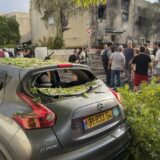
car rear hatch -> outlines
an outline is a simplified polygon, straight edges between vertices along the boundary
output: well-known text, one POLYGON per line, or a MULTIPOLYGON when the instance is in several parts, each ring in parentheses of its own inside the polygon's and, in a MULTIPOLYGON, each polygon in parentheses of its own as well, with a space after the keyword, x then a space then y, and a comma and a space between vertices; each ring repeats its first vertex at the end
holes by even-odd
MULTIPOLYGON (((44 84, 39 87, 36 83, 37 75, 40 75, 41 72, 37 71, 32 72, 32 74, 29 74, 24 82, 24 91, 31 96, 41 101, 41 103, 55 113, 56 117, 56 122, 53 127, 53 131, 60 143, 63 148, 67 149, 71 149, 76 148, 89 143, 103 137, 103 136, 108 134, 114 130, 123 122, 124 114, 121 106, 114 96, 111 92, 101 80, 97 80, 93 74, 86 68, 75 68, 77 67, 67 68, 66 67, 61 69, 53 68, 54 76, 52 73, 51 76, 55 78, 52 86, 44 84), (36 88, 36 94, 33 90, 33 86, 36 88), (76 74, 71 77, 71 72, 76 74), (76 79, 74 76, 76 75, 76 79)), ((47 72, 51 71, 49 68, 47 72)))

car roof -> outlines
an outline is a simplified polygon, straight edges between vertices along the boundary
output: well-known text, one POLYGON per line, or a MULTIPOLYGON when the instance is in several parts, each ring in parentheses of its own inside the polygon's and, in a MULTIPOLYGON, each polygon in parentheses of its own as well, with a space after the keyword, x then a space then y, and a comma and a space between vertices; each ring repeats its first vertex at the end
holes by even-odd
POLYGON ((84 68, 90 68, 87 66, 78 64, 74 64, 69 62, 56 60, 44 60, 33 58, 0 58, 0 66, 6 66, 4 65, 10 66, 16 68, 27 69, 25 70, 32 69, 41 68, 48 67, 52 67, 50 66, 55 67, 53 66, 57 67, 59 65, 64 65, 64 69, 66 65, 66 69, 67 67, 67 63, 69 66, 69 64, 73 66, 80 66, 84 68))
POLYGON ((44 60, 33 58, 0 58, 0 67, 8 71, 12 74, 16 72, 20 72, 21 77, 23 77, 26 73, 38 71, 42 72, 48 70, 64 68, 76 69, 85 69, 90 70, 90 67, 86 65, 76 64, 70 63, 65 61, 53 60, 44 60))
POLYGON ((44 60, 33 58, 1 58, 0 60, 0 64, 10 65, 14 67, 21 68, 36 68, 46 66, 53 65, 51 66, 61 63, 65 63, 61 61, 62 62, 55 60, 44 60))

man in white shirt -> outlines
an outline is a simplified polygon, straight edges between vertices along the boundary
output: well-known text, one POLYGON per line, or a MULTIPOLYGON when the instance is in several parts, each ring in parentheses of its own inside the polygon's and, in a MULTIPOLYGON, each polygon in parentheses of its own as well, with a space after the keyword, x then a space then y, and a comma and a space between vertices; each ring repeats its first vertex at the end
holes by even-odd
POLYGON ((118 51, 113 53, 110 58, 109 64, 111 65, 111 86, 114 87, 115 87, 114 80, 115 82, 115 75, 117 79, 117 83, 116 87, 120 87, 120 73, 123 69, 124 71, 125 63, 125 58, 123 54, 123 48, 124 47, 120 46, 118 47, 118 51))
POLYGON ((158 51, 156 52, 155 61, 156 68, 156 72, 158 79, 159 82, 160 80, 160 42, 158 45, 158 51))
POLYGON ((83 49, 79 56, 79 60, 81 64, 85 64, 86 54, 84 49, 83 49))

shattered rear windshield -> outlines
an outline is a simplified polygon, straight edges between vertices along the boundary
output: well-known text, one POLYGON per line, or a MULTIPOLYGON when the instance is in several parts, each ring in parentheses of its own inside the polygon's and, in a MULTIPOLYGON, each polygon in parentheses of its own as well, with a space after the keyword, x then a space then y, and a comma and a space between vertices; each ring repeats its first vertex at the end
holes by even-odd
POLYGON ((88 70, 78 69, 62 69, 58 70, 48 71, 45 72, 36 74, 33 79, 32 84, 31 90, 33 94, 44 94, 46 95, 55 97, 60 96, 70 96, 83 94, 87 92, 97 85, 95 76, 89 71, 88 70))

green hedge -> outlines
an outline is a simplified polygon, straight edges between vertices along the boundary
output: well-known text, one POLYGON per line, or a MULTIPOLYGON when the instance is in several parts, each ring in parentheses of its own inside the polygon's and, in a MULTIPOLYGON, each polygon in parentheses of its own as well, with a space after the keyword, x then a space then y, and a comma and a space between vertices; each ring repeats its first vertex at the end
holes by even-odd
POLYGON ((160 84, 157 83, 153 80, 149 85, 145 84, 142 84, 138 93, 131 92, 128 86, 126 86, 123 88, 119 89, 119 91, 122 97, 122 102, 125 107, 126 112, 127 116, 127 120, 131 128, 132 140, 131 145, 129 149, 130 154, 130 158, 128 159, 139 160, 160 160, 160 84))
POLYGON ((11 45, 0 45, 1 50, 3 48, 15 48, 17 46, 13 44, 9 44, 11 45))

